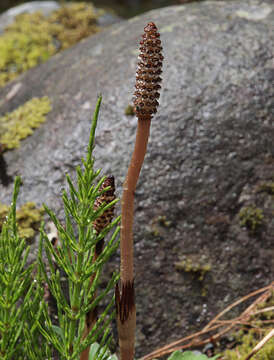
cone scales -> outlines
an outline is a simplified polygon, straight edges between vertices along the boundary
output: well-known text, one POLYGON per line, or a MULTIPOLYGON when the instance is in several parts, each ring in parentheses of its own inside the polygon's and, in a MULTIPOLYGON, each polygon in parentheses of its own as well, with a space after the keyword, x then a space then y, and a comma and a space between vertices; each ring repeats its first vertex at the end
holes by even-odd
POLYGON ((136 75, 136 88, 134 102, 134 108, 138 119, 151 119, 157 110, 158 102, 157 100, 160 95, 159 91, 161 87, 160 85, 161 81, 160 75, 162 72, 162 62, 163 60, 160 36, 154 23, 150 22, 144 29, 145 32, 140 43, 140 52, 138 65, 136 75))

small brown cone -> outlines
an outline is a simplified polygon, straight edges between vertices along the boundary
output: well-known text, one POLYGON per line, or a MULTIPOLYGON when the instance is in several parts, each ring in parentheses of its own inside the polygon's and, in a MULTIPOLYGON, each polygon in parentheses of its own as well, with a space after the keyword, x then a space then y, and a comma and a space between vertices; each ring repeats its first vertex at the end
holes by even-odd
MULTIPOLYGON (((114 192, 115 194, 115 184, 114 177, 110 176, 105 179, 105 180, 99 190, 99 191, 103 191, 105 188, 110 187, 110 189, 109 190, 105 192, 96 199, 94 203, 94 210, 95 210, 99 209, 102 204, 105 203, 106 205, 112 202, 116 198, 114 192)), ((97 233, 99 234, 104 228, 110 224, 113 218, 114 214, 114 206, 105 211, 104 213, 93 222, 93 226, 97 233)))
POLYGON ((135 113, 139 119, 150 119, 156 113, 158 104, 157 100, 160 95, 159 91, 161 87, 160 84, 162 80, 160 76, 162 72, 162 63, 163 59, 161 41, 156 25, 151 21, 144 29, 143 38, 140 43, 140 52, 138 65, 136 75, 136 88, 134 102, 135 113))

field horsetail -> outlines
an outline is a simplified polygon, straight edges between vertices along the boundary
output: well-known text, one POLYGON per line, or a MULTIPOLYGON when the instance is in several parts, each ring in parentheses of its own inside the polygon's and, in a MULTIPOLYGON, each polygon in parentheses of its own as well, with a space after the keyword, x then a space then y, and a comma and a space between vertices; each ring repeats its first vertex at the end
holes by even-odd
POLYGON ((163 57, 160 37, 156 25, 151 21, 144 29, 144 33, 140 42, 140 52, 138 65, 136 75, 136 80, 134 98, 134 108, 138 121, 135 145, 128 171, 123 187, 122 204, 121 237, 120 241, 121 257, 121 282, 120 289, 116 284, 116 305, 119 340, 121 360, 134 360, 136 317, 134 286, 133 245, 133 231, 132 231, 134 215, 134 194, 139 176, 146 152, 149 135, 151 119, 157 110, 161 79, 163 57))

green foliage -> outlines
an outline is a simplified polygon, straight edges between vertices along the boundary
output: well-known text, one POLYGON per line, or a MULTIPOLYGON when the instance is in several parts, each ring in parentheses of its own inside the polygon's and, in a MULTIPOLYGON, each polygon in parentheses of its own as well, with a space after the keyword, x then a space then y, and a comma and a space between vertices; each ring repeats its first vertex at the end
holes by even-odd
MULTIPOLYGON (((89 355, 89 360, 93 360, 95 359, 102 354, 102 350, 97 342, 95 342, 95 343, 91 345, 89 355)), ((108 350, 107 350, 105 355, 107 356, 106 359, 107 360, 118 360, 117 356, 113 354, 112 356, 108 350)))
POLYGON ((2 227, 0 238, 0 358, 3 360, 24 359, 45 359, 48 353, 46 350, 47 344, 41 341, 41 337, 37 331, 37 322, 41 315, 41 302, 43 294, 41 287, 37 281, 33 281, 32 275, 35 264, 30 265, 26 265, 30 248, 26 246, 25 240, 19 237, 16 222, 16 202, 19 189, 20 179, 16 177, 12 203, 6 220, 2 227), (28 352, 32 351, 32 355, 28 352))
POLYGON ((191 351, 187 351, 183 352, 179 351, 175 351, 169 356, 168 360, 209 360, 207 359, 213 360, 217 359, 221 356, 219 355, 215 355, 214 357, 208 358, 206 355, 202 354, 197 354, 191 351))
POLYGON ((261 209, 257 208, 254 206, 248 206, 250 207, 245 207, 241 209, 239 215, 240 221, 240 225, 247 228, 247 229, 253 233, 254 233, 259 229, 263 222, 263 213, 261 209))
MULTIPOLYGON (((117 356, 115 354, 111 354, 107 347, 106 346, 102 348, 98 342, 93 342, 95 343, 91 344, 89 354, 89 360, 93 360, 101 358, 100 357, 106 360, 118 360, 117 356)), ((58 334, 61 337, 63 337, 63 333, 60 327, 54 326, 53 324, 53 329, 57 335, 58 334)))
MULTIPOLYGON (((38 209, 33 202, 28 202, 23 205, 16 212, 16 220, 18 228, 18 234, 20 238, 30 239, 34 237, 36 231, 37 231, 41 221, 42 221, 42 217, 44 213, 44 209, 38 209)), ((9 206, 0 203, 0 231, 7 216, 9 211, 9 206)))
MULTIPOLYGON (((96 297, 101 273, 104 265, 116 250, 119 244, 118 238, 119 232, 119 216, 99 234, 93 229, 93 222, 109 208, 113 206, 116 200, 109 204, 104 203, 98 209, 94 210, 94 202, 101 193, 99 189, 105 178, 101 178, 96 185, 94 183, 101 171, 93 171, 94 160, 92 154, 96 126, 101 99, 99 97, 92 125, 87 155, 82 161, 83 169, 79 166, 76 170, 77 174, 77 187, 73 184, 71 178, 67 176, 69 191, 63 193, 64 212, 66 220, 63 226, 52 211, 45 206, 47 212, 58 231, 59 237, 59 246, 55 249, 44 230, 41 230, 41 239, 39 255, 39 263, 45 280, 49 287, 51 294, 56 298, 58 314, 58 326, 61 330, 62 336, 57 336, 53 328, 53 324, 45 306, 43 313, 47 321, 39 323, 39 328, 46 340, 54 346, 60 355, 60 359, 78 359, 82 351, 89 345, 101 338, 100 346, 106 354, 108 344, 111 339, 109 325, 116 313, 113 309, 114 297, 106 307, 90 333, 83 339, 85 324, 86 314, 94 310, 102 298, 110 293, 118 280, 119 275, 114 273, 105 289, 96 297), (93 259, 96 244, 106 236, 114 227, 115 229, 109 241, 94 263, 93 259), (65 274, 68 280, 69 294, 68 299, 63 291, 60 280, 60 273, 61 269, 65 274), (45 249, 50 269, 51 276, 48 276, 43 259, 43 245, 45 249)), ((108 356, 100 354, 100 359, 108 356)), ((103 192, 109 190, 108 186, 103 192)))
POLYGON ((119 246, 119 229, 120 216, 99 233, 95 231, 93 224, 105 211, 113 206, 116 200, 96 208, 93 206, 96 199, 109 190, 109 187, 99 190, 105 178, 97 180, 101 170, 93 171, 94 160, 92 156, 96 128, 101 99, 99 97, 92 124, 86 159, 82 159, 82 166, 76 167, 77 182, 75 186, 68 175, 67 178, 69 191, 63 193, 65 225, 61 224, 53 212, 45 206, 46 211, 58 230, 58 242, 55 248, 42 227, 40 231, 40 238, 39 253, 37 261, 31 265, 27 265, 30 248, 26 246, 25 239, 20 238, 18 230, 16 215, 16 202, 19 190, 20 179, 16 177, 13 199, 8 215, 2 225, 0 237, 0 358, 4 360, 40 360, 51 359, 54 347, 59 354, 59 359, 77 360, 84 349, 95 342, 99 344, 99 350, 91 346, 92 359, 105 359, 116 360, 109 354, 108 345, 111 339, 109 326, 115 314, 113 289, 119 278, 119 274, 114 273, 104 290, 99 291, 100 277, 104 265, 119 246), (111 299, 102 312, 91 332, 84 338, 86 315, 95 310, 100 301, 109 294, 111 299), (49 315, 48 305, 45 299, 46 293, 45 289, 49 289, 57 304, 57 325, 53 323, 49 315), (94 256, 96 244, 108 235, 111 232, 109 240, 95 262, 94 256), (69 291, 67 295, 63 290, 60 279, 60 271, 67 278, 69 291))
POLYGON ((57 10, 47 17, 38 12, 30 14, 22 14, 17 16, 15 22, 8 26, 0 37, 0 86, 4 86, 7 82, 12 80, 25 71, 43 62, 56 53, 73 45, 86 37, 99 31, 97 24, 97 19, 102 13, 95 10, 91 4, 83 3, 72 3, 57 10))
POLYGON ((0 118, 0 142, 4 149, 10 149, 19 147, 21 140, 32 134, 34 129, 40 126, 45 120, 45 116, 51 109, 50 101, 48 97, 43 97, 41 98, 34 98, 30 100, 12 112, 6 114, 0 118))

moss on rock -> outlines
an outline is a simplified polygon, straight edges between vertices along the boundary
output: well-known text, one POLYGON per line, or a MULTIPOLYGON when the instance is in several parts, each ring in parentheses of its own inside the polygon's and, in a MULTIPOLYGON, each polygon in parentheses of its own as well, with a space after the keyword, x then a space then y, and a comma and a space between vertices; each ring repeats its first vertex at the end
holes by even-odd
MULTIPOLYGON (((44 213, 43 209, 38 209, 33 202, 26 202, 21 208, 16 211, 16 217, 18 226, 19 236, 26 239, 30 239, 34 237, 35 233, 38 229, 39 225, 42 220, 43 213, 44 213)), ((8 214, 9 210, 8 206, 0 203, 0 231, 1 233, 2 226, 8 214)))
POLYGON ((10 149, 19 147, 20 141, 33 133, 33 129, 39 127, 41 123, 45 122, 45 115, 51 110, 50 99, 47 97, 43 97, 41 98, 34 98, 30 100, 12 112, 6 114, 0 118, 0 142, 4 150, 5 149, 10 149))
POLYGON ((204 257, 197 259, 199 258, 195 259, 190 257, 185 257, 185 255, 182 259, 174 264, 176 269, 177 270, 187 272, 197 276, 197 277, 199 281, 203 281, 205 276, 211 269, 211 265, 205 261, 204 257))
POLYGON ((239 215, 240 221, 240 225, 247 228, 247 229, 253 233, 255 233, 261 226, 263 222, 263 213, 261 209, 257 208, 254 206, 248 206, 241 209, 239 215))
MULTIPOLYGON (((248 354, 250 354, 253 349, 259 342, 264 337, 271 331, 274 318, 273 305, 274 307, 274 292, 272 291, 271 295, 266 301, 261 303, 256 306, 256 310, 250 319, 252 324, 252 328, 248 326, 243 325, 237 332, 232 334, 232 338, 236 339, 236 345, 231 349, 227 350, 223 353, 221 358, 224 360, 241 360, 246 358, 248 354)), ((262 347, 260 351, 251 357, 254 360, 274 360, 274 338, 272 338, 262 347)))
POLYGON ((12 80, 25 71, 45 61, 50 57, 58 52, 71 46, 86 37, 99 31, 97 24, 97 20, 103 11, 96 11, 92 4, 80 3, 72 3, 57 10, 47 17, 38 12, 30 14, 22 14, 16 17, 15 21, 5 29, 4 33, 0 37, 0 86, 4 86, 8 82, 12 80))
POLYGON ((83 2, 79 3, 72 3, 66 6, 61 7, 60 9, 52 13, 52 14, 49 18, 49 24, 57 24, 60 26, 60 30, 57 35, 58 40, 61 46, 61 50, 65 49, 75 44, 81 40, 91 35, 96 33, 100 30, 97 24, 98 17, 103 14, 103 10, 99 10, 97 11, 91 3, 86 3, 83 2))
MULTIPOLYGON (((234 349, 225 351, 223 359, 226 360, 238 360, 245 359, 247 356, 253 349, 257 344, 259 342, 258 333, 256 330, 250 330, 246 335, 242 330, 236 335, 241 339, 239 345, 234 349)), ((274 338, 273 338, 263 346, 261 350, 252 357, 252 359, 257 360, 274 360, 274 338)), ((263 334, 266 335, 266 333, 263 334)))
POLYGON ((125 115, 128 116, 133 116, 135 115, 134 108, 130 103, 125 109, 125 115))
POLYGON ((274 195, 274 181, 272 182, 267 182, 260 185, 257 190, 259 192, 264 192, 270 195, 274 195))

